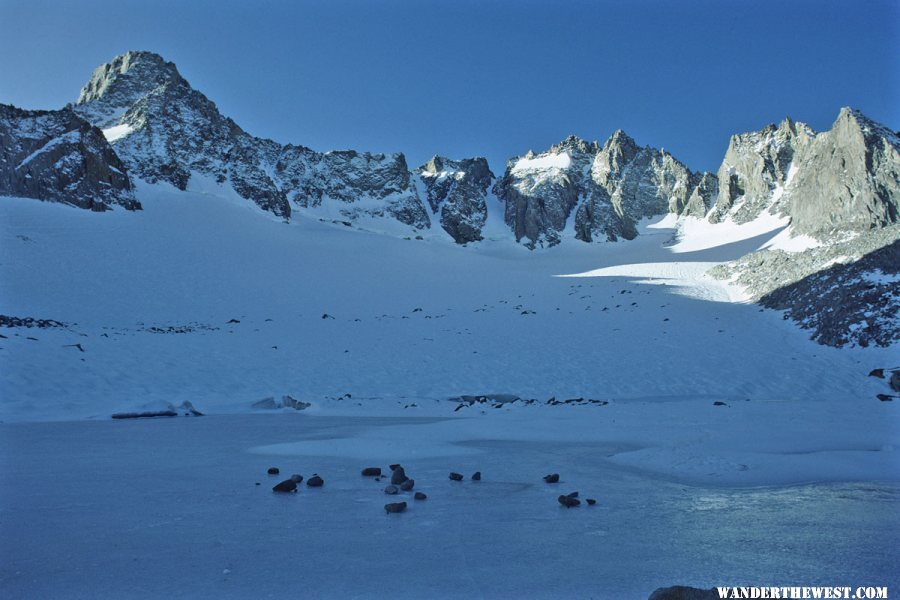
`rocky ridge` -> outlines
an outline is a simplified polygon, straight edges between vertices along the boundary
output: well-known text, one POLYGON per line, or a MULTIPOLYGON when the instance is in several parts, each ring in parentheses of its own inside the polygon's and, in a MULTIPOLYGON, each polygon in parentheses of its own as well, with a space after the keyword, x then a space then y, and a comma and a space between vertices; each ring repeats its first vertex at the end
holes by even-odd
POLYGON ((673 212, 677 214, 705 214, 712 201, 716 188, 709 174, 694 173, 669 153, 650 147, 639 147, 631 137, 619 129, 602 145, 571 136, 539 155, 532 152, 508 161, 505 174, 497 182, 493 190, 505 205, 505 219, 518 241, 524 240, 529 247, 557 245, 563 238, 565 228, 571 227, 569 234, 582 241, 633 239, 637 234, 637 222, 644 218, 673 212))
POLYGON ((105 211, 116 205, 131 210, 140 209, 126 168, 100 131, 68 108, 56 111, 28 111, 0 103, 0 195, 18 196, 62 203, 96 211, 105 211))

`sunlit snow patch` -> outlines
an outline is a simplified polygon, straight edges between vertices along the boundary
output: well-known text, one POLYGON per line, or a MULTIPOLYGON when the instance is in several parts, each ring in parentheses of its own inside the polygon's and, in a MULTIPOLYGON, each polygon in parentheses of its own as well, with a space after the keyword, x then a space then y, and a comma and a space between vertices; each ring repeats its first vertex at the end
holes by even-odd
POLYGON ((679 241, 670 248, 673 253, 682 253, 699 251, 726 245, 774 232, 787 227, 791 219, 765 212, 752 221, 742 224, 738 224, 729 219, 719 223, 713 224, 704 219, 693 217, 684 217, 680 228, 679 241))
POLYGON ((133 131, 133 127, 126 123, 118 125, 102 130, 102 131, 107 141, 111 143, 128 135, 133 131))
POLYGON ((652 262, 611 266, 580 273, 560 275, 557 277, 574 278, 599 277, 627 277, 637 279, 633 282, 640 284, 673 286, 673 292, 677 294, 709 301, 724 302, 737 302, 745 300, 745 296, 737 288, 726 283, 712 278, 705 273, 720 262, 652 262))
POLYGON ((535 170, 558 169, 565 169, 569 167, 571 163, 571 159, 567 152, 556 154, 547 154, 532 158, 522 158, 517 161, 512 169, 512 174, 535 170))

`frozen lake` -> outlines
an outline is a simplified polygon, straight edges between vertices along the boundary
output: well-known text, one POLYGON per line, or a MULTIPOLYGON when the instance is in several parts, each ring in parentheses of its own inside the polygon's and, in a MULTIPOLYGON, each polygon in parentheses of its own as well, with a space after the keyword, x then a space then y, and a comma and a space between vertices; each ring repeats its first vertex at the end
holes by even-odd
POLYGON ((645 598, 657 587, 671 585, 900 585, 895 556, 900 542, 900 485, 893 483, 827 483, 773 487, 697 486, 615 463, 610 457, 632 449, 619 442, 514 440, 518 421, 500 415, 486 423, 478 419, 323 416, 277 414, 143 420, 17 423, 0 425, 0 549, 0 587, 8 598, 171 598, 278 597, 645 598), (386 516, 382 505, 401 498, 385 496, 382 483, 359 476, 362 467, 386 465, 401 462, 428 500, 409 503, 407 513, 386 516), (322 475, 326 486, 289 495, 272 494, 271 486, 294 473, 322 475), (561 508, 555 497, 576 490, 599 501, 594 507, 561 508), (541 476, 559 471, 562 482, 548 486, 541 476), (467 475, 463 483, 448 480, 450 470, 467 475), (282 469, 279 478, 265 475, 269 465, 282 469), (484 473, 481 483, 468 480, 476 469, 484 473))

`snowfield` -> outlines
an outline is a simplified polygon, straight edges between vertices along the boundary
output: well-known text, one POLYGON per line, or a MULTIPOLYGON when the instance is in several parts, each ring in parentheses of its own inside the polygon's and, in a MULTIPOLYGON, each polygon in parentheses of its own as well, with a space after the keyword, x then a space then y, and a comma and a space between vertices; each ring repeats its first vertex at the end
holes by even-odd
POLYGON ((305 217, 285 223, 207 184, 188 192, 139 183, 137 194, 145 210, 95 213, 24 199, 0 198, 0 314, 65 322, 66 328, 0 327, 0 591, 13 598, 257 598, 274 597, 645 598, 657 587, 672 585, 900 585, 894 554, 900 540, 899 402, 878 402, 886 382, 866 375, 874 368, 899 366, 897 348, 836 349, 817 345, 782 315, 741 301, 741 291, 704 275, 709 267, 766 245, 787 230, 775 219, 723 235, 697 223, 647 222, 634 242, 574 244, 533 252, 504 240, 457 246, 444 234, 418 240, 363 231, 305 217), (401 462, 428 500, 385 496, 382 483, 360 477, 361 468, 401 462), (207 416, 113 421, 112 413, 162 409, 188 401, 207 416), (286 495, 272 494, 272 485, 296 472, 308 477, 318 472, 326 486, 286 495), (259 408, 256 402, 288 396, 311 405, 304 410, 259 408), (517 402, 458 403, 451 397, 512 393, 517 402), (598 505, 564 509, 556 496, 576 490, 598 505), (385 515, 385 502, 408 501, 406 513, 385 515), (541 476, 556 472, 562 482, 546 485, 541 476), (465 474, 462 483, 448 480, 450 470, 465 474))

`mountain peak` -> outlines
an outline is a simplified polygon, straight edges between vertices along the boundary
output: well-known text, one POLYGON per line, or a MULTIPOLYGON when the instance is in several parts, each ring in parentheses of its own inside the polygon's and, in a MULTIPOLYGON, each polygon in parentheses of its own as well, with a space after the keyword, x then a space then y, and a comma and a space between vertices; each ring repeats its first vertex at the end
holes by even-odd
POLYGON ((622 129, 617 129, 608 139, 604 145, 604 148, 608 149, 613 147, 628 148, 632 149, 633 151, 637 151, 639 147, 633 138, 630 136, 622 129))
POLYGON ((164 85, 183 81, 174 63, 165 61, 160 55, 146 51, 129 51, 96 68, 91 77, 81 91, 75 105, 92 122, 102 127, 112 125, 130 107, 142 97, 164 85))
POLYGON ((575 135, 570 135, 557 144, 550 147, 549 152, 553 154, 557 154, 563 151, 569 151, 586 154, 596 154, 599 150, 599 145, 595 142, 589 142, 575 135))

